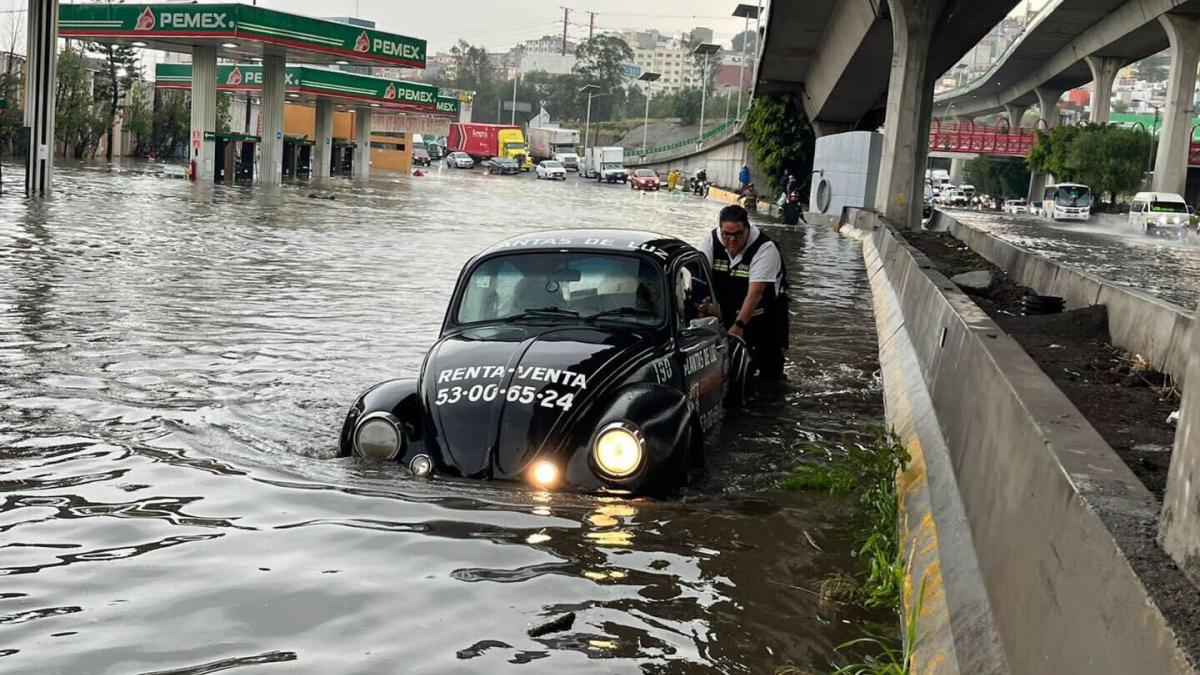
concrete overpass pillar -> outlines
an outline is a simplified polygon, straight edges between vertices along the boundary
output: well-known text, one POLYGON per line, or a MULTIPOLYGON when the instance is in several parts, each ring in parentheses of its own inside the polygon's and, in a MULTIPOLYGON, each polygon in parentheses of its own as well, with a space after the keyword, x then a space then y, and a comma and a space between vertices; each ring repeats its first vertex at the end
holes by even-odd
POLYGON ((1005 105, 1005 113, 1009 123, 1010 129, 1017 129, 1021 127, 1021 122, 1029 106, 1024 104, 1011 103, 1005 105))
POLYGON ((355 110, 355 146, 353 158, 353 178, 357 180, 365 180, 369 177, 371 120, 372 114, 370 107, 360 107, 355 110))
POLYGON ((1112 88, 1116 75, 1123 63, 1120 59, 1113 57, 1103 57, 1087 56, 1086 60, 1093 78, 1090 121, 1096 124, 1108 124, 1110 116, 1112 88))
POLYGON ((472 120, 472 100, 464 101, 460 101, 459 105, 460 109, 458 121, 461 123, 470 123, 472 120))
POLYGON ((29 140, 26 159, 25 191, 26 197, 46 197, 51 193, 55 142, 54 138, 55 124, 57 43, 59 0, 31 0, 28 7, 27 22, 27 61, 25 79, 25 95, 24 126, 29 129, 29 140))
POLYGON ((216 133, 216 98, 217 94, 216 81, 216 46, 194 45, 192 52, 191 116, 190 161, 196 173, 193 179, 197 182, 213 183, 215 176, 215 139, 209 141, 205 136, 216 133))
POLYGON ((1162 130, 1160 134, 1152 184, 1153 190, 1181 194, 1185 193, 1187 178, 1187 164, 1190 140, 1189 110, 1193 107, 1196 82, 1197 67, 1200 62, 1200 18, 1165 14, 1158 17, 1168 35, 1171 52, 1171 62, 1165 104, 1162 130))
POLYGON ((1195 583, 1200 584, 1200 474, 1200 350, 1200 331, 1193 328, 1187 340, 1191 356, 1185 376, 1181 409, 1159 522, 1158 542, 1186 575, 1195 583))
POLYGON ((816 137, 822 137, 847 132, 853 130, 853 125, 849 123, 824 121, 820 120, 811 120, 810 125, 816 137))
POLYGON ((1041 118, 1045 121, 1047 128, 1053 128, 1058 126, 1060 116, 1058 109, 1058 103, 1064 91, 1040 87, 1035 89, 1035 93, 1038 99, 1041 118))
POLYGON ((964 173, 966 159, 961 157, 951 157, 950 176, 950 182, 954 185, 962 185, 964 173))
POLYGON ((332 99, 318 99, 316 106, 313 155, 311 177, 319 181, 330 177, 330 172, 332 160, 332 138, 333 104, 332 99))
POLYGON ((933 105, 933 76, 928 71, 928 56, 935 25, 946 0, 888 0, 891 15, 893 38, 893 54, 887 101, 883 144, 876 204, 884 216, 898 226, 919 231, 922 219, 923 186, 933 105))
POLYGON ((262 63, 263 80, 261 104, 262 128, 262 137, 259 174, 261 183, 265 185, 279 185, 282 179, 284 116, 284 108, 286 81, 286 65, 283 55, 264 55, 262 63))

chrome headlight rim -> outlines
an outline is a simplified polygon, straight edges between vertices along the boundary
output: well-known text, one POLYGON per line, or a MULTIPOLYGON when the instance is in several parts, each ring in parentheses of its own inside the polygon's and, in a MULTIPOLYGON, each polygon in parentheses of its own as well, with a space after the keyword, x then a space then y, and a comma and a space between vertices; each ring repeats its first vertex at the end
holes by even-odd
POLYGON ((352 438, 352 444, 355 454, 359 457, 367 459, 381 459, 385 461, 395 460, 404 450, 406 443, 406 439, 401 422, 397 417, 387 411, 375 411, 362 416, 358 421, 355 426, 352 438), (359 435, 364 426, 374 420, 382 420, 390 424, 397 434, 397 442, 395 450, 385 457, 377 457, 366 453, 360 445, 359 435))
POLYGON ((603 425, 592 437, 589 449, 590 462, 597 474, 609 480, 622 481, 630 479, 638 475, 646 467, 646 442, 645 437, 640 428, 635 424, 626 420, 616 420, 603 425), (630 433, 636 441, 639 449, 639 456, 636 464, 629 472, 618 474, 606 469, 598 456, 599 442, 605 434, 615 430, 620 430, 630 433))

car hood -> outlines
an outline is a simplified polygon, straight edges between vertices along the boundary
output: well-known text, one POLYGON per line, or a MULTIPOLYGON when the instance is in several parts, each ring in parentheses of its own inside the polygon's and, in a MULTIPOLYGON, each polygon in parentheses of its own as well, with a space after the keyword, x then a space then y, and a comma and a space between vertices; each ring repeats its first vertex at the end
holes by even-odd
POLYGON ((467 477, 519 478, 539 455, 555 453, 571 439, 571 422, 590 400, 602 396, 621 376, 648 359, 653 341, 643 332, 625 327, 615 330, 602 327, 511 324, 478 328, 444 337, 428 352, 423 370, 421 388, 432 445, 441 451, 441 461, 467 477))

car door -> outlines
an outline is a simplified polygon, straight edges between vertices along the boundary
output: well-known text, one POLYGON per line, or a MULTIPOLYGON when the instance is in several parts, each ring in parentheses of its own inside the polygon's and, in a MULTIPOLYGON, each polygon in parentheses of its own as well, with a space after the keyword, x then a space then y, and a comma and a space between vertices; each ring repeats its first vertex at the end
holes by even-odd
POLYGON ((682 374, 684 390, 698 416, 702 430, 706 432, 716 425, 720 418, 725 389, 728 354, 728 346, 719 317, 699 315, 700 302, 712 297, 712 281, 707 262, 699 253, 688 256, 681 260, 672 273, 675 308, 677 366, 682 374))

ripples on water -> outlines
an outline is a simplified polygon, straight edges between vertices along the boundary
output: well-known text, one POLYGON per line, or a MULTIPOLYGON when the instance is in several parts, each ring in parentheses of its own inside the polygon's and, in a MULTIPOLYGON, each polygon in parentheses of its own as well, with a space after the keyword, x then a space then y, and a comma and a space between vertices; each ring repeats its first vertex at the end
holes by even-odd
POLYGON ((1083 270, 1120 285, 1136 288, 1190 310, 1197 306, 1197 281, 1200 277, 1200 238, 1191 232, 1178 239, 1149 236, 1129 225, 1127 216, 1096 214, 1088 223, 1056 222, 1033 216, 1014 216, 997 213, 952 210, 951 214, 1020 246, 1035 251, 1049 259, 1083 270))
POLYGON ((447 298, 463 261, 494 240, 539 227, 633 226, 696 240, 713 224, 718 205, 571 180, 556 184, 459 172, 334 186, 335 201, 308 199, 309 187, 202 189, 177 180, 77 166, 59 170, 57 199, 32 205, 15 196, 20 167, 8 166, 0 211, 0 609, 0 671, 34 673, 205 672, 270 664, 268 672, 494 672, 522 666, 526 672, 766 672, 786 662, 822 666, 836 643, 859 635, 851 619, 819 606, 816 590, 824 574, 852 566, 845 500, 764 490, 795 462, 797 440, 850 438, 881 418, 869 293, 857 245, 821 229, 780 232, 795 287, 792 382, 787 399, 727 425, 708 446, 713 468, 705 484, 674 503, 535 493, 514 487, 407 480, 397 468, 330 457, 343 410, 366 385, 415 370, 438 329, 447 298), (578 614, 572 629, 531 639, 526 628, 569 611, 578 614))

